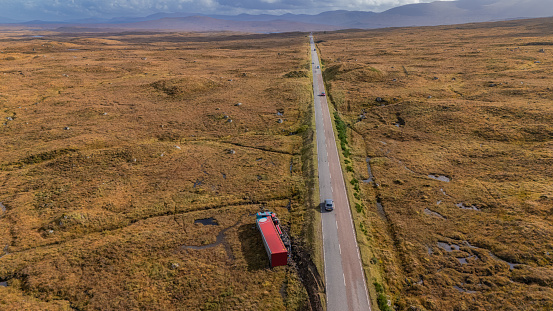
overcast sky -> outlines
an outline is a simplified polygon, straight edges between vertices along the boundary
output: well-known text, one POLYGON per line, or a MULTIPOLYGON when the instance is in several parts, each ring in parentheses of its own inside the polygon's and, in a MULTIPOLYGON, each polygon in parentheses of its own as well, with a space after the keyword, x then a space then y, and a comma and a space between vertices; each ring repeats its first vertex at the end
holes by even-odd
POLYGON ((108 18, 123 16, 145 16, 160 12, 170 13, 177 12, 214 14, 267 13, 273 14, 292 13, 299 13, 316 14, 323 11, 336 10, 355 10, 380 12, 390 8, 406 4, 429 2, 434 0, 0 0, 0 16, 24 21, 37 19, 48 20, 61 20, 94 17, 108 18))

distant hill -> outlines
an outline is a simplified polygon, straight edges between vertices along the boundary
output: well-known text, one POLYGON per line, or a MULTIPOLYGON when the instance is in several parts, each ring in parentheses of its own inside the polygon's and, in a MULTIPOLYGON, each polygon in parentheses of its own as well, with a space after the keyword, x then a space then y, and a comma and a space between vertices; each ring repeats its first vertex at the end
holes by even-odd
MULTIPOLYGON (((64 21, 65 26, 93 28, 138 29, 191 31, 237 31, 263 33, 272 32, 307 31, 321 31, 353 28, 362 29, 411 26, 428 26, 506 20, 522 18, 548 17, 553 15, 553 6, 550 0, 458 0, 404 5, 380 13, 359 11, 347 11, 341 10, 324 12, 315 15, 299 14, 272 15, 266 14, 257 15, 243 14, 231 16, 227 15, 210 15, 183 13, 158 13, 144 17, 122 17, 110 19, 92 19, 64 21)), ((28 23, 51 29, 60 23, 33 21, 28 23)))
POLYGON ((167 17, 155 20, 144 21, 131 23, 109 24, 101 25, 104 27, 112 27, 129 29, 172 30, 176 30, 197 31, 201 32, 210 31, 231 31, 254 32, 260 33, 300 31, 307 32, 313 30, 335 30, 340 29, 340 27, 329 25, 307 23, 296 21, 278 20, 256 21, 242 21, 218 19, 206 16, 191 16, 187 17, 167 17))
POLYGON ((413 4, 397 7, 378 14, 377 19, 370 21, 365 21, 363 28, 373 28, 374 24, 393 26, 426 26, 480 22, 539 17, 548 17, 553 16, 553 6, 551 0, 460 0, 456 1, 438 1, 430 3, 413 4))
POLYGON ((22 22, 14 19, 13 19, 1 16, 0 17, 0 24, 5 23, 17 23, 22 22))

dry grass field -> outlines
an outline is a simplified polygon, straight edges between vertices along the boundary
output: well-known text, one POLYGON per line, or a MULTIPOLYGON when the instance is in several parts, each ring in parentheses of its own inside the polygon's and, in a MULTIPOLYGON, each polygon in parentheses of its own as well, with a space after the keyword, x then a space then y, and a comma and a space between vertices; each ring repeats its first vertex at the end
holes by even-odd
POLYGON ((359 180, 357 223, 366 267, 377 287, 397 310, 553 310, 553 19, 531 20, 453 26, 336 32, 315 34, 324 64, 325 77, 330 97, 348 127, 348 141, 353 171, 349 177, 359 180), (369 183, 368 163, 375 178, 369 183))
POLYGON ((0 310, 302 310, 307 302, 307 294, 293 266, 271 269, 252 214, 263 208, 275 211, 294 237, 300 240, 306 236, 304 223, 311 220, 302 158, 310 150, 302 147, 310 138, 310 107, 312 99, 307 37, 300 34, 264 35, 156 33, 61 33, 6 29, 0 33, 0 203, 0 295, 0 310), (203 225, 194 221, 212 217, 216 225, 203 225), (199 250, 183 246, 209 246, 199 250))

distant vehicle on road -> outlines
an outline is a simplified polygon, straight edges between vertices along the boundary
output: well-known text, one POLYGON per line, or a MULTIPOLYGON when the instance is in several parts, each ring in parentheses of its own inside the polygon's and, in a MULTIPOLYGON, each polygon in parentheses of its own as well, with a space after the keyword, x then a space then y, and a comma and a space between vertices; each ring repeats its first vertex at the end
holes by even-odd
POLYGON ((320 66, 315 67, 318 69, 320 69, 320 66))
POLYGON ((319 95, 322 96, 326 96, 326 94, 327 93, 323 92, 319 95))
POLYGON ((324 204, 326 212, 327 211, 332 211, 334 208, 334 204, 333 200, 330 199, 326 199, 324 204))

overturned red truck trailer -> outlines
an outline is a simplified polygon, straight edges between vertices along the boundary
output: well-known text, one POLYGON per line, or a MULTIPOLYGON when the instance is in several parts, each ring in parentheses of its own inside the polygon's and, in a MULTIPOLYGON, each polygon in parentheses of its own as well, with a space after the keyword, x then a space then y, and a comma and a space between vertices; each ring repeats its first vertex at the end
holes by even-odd
POLYGON ((287 262, 290 249, 290 244, 288 236, 283 231, 280 227, 280 223, 274 212, 260 212, 256 214, 256 219, 257 227, 261 234, 265 248, 269 258, 271 267, 287 265, 287 262))

